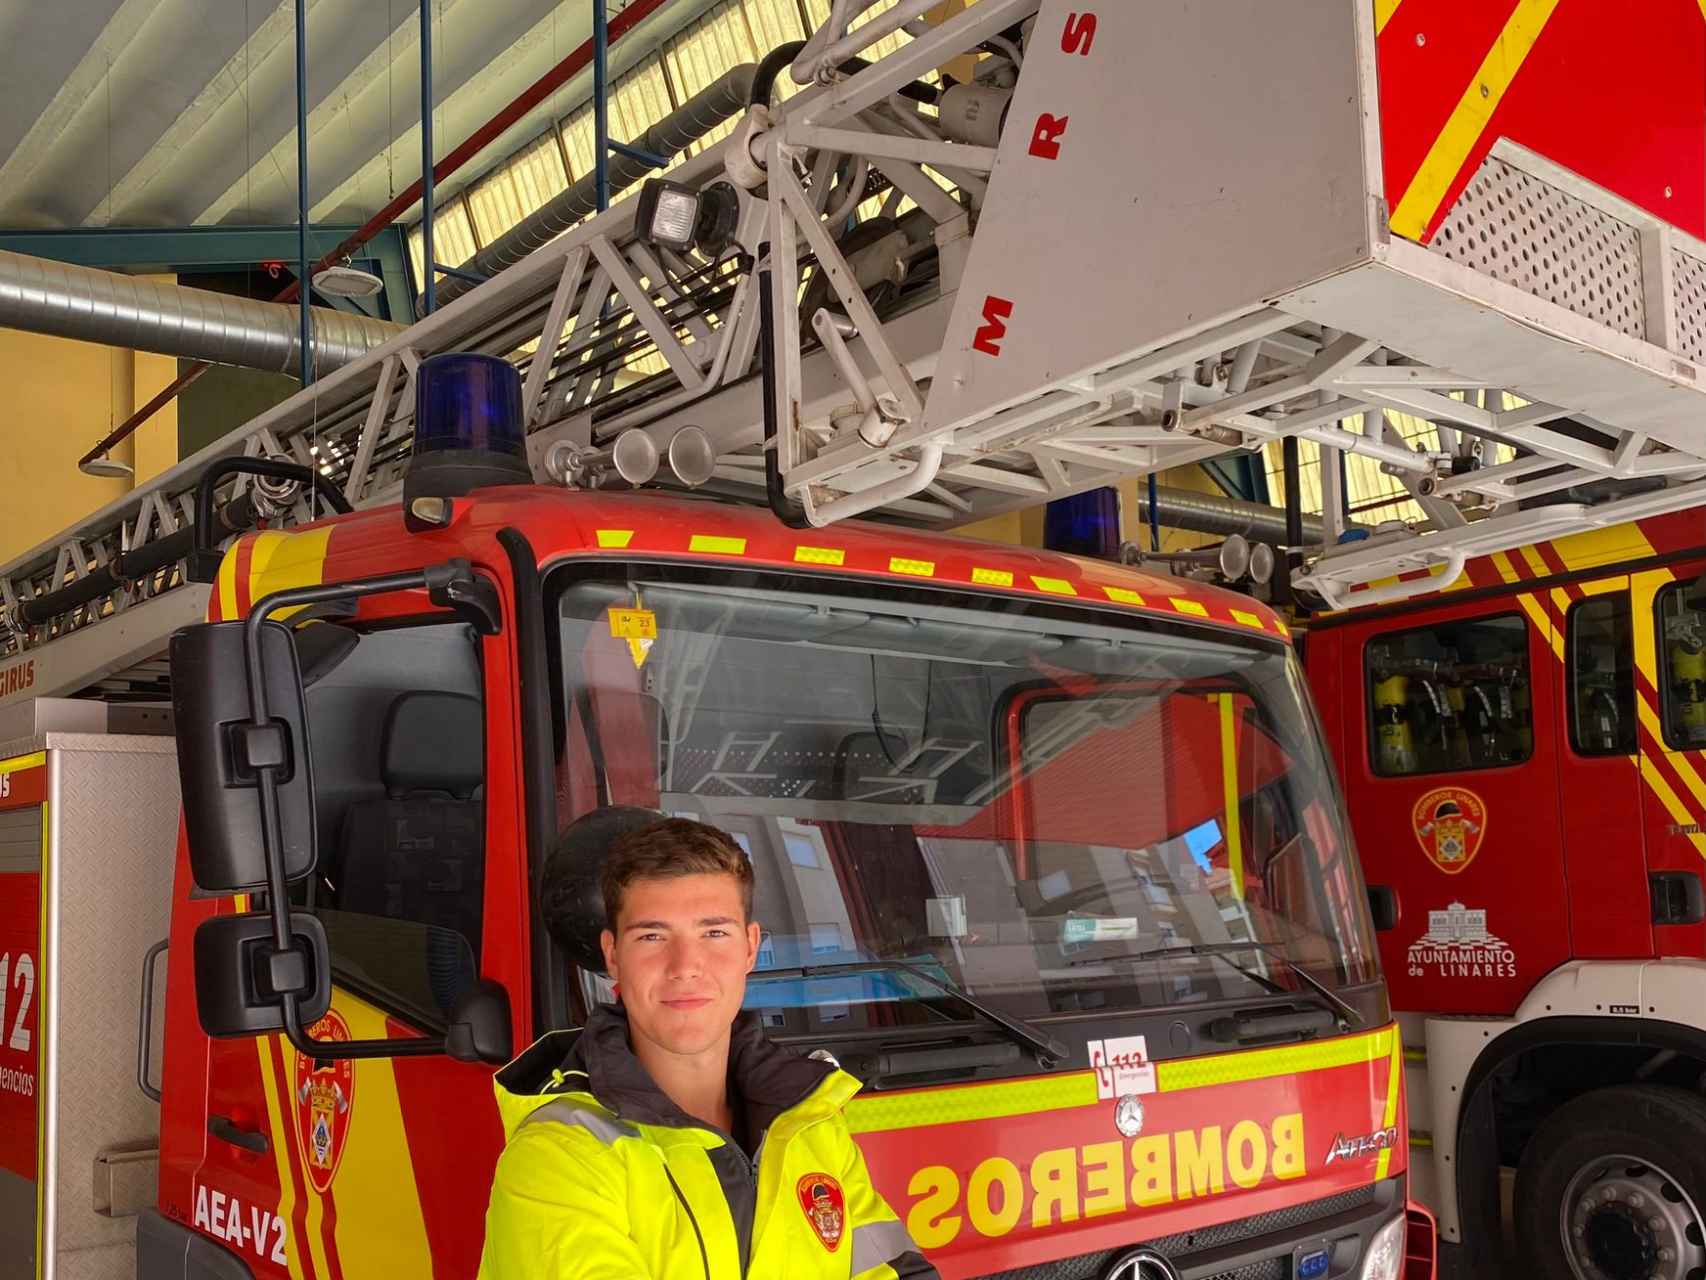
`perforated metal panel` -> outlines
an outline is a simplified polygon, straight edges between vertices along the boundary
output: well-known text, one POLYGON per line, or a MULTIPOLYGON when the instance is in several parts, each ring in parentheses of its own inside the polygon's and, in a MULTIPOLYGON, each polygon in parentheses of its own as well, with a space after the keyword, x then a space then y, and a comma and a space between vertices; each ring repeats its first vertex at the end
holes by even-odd
POLYGON ((1706 362, 1706 261, 1677 250, 1672 250, 1673 287, 1676 313, 1676 329, 1674 347, 1679 354, 1697 362, 1706 362))
POLYGON ((1635 338, 1645 339, 1640 237, 1636 228, 1569 194, 1490 156, 1459 198, 1429 247, 1443 256, 1635 338))

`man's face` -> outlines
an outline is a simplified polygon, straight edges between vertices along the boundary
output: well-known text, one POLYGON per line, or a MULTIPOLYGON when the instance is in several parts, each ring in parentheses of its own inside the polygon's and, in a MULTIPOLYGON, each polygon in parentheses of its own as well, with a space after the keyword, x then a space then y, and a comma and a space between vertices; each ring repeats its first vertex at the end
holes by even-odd
POLYGON ((731 874, 715 873, 632 881, 625 889, 616 930, 606 929, 600 936, 608 973, 620 986, 632 1033, 666 1052, 683 1055, 702 1054, 726 1039, 743 1002, 747 976, 755 964, 760 938, 759 924, 747 921, 739 884, 731 874))

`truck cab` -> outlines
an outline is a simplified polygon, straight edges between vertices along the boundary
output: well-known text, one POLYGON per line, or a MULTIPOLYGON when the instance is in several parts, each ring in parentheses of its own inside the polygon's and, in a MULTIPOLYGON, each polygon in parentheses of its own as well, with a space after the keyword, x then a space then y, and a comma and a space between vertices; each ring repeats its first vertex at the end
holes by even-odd
POLYGON ((1311 624, 1305 651, 1380 919, 1380 948, 1404 1035, 1418 1148, 1417 1191, 1438 1211, 1444 1240, 1496 1240, 1514 1228, 1523 1254, 1639 1280, 1706 1262, 1700 1241, 1706 1186, 1692 1154, 1706 1135, 1706 1108, 1697 1091, 1706 1049, 1699 1003, 1706 974, 1706 919, 1701 884, 1706 758, 1701 575, 1706 566, 1696 515, 1684 513, 1597 530, 1472 560, 1454 587, 1396 606, 1333 615, 1311 624))
MULTIPOLYGON (((781 1043, 833 1056, 867 1083, 848 1113, 878 1186, 945 1277, 1070 1265, 1100 1275, 1143 1241, 1187 1273, 1398 1275, 1404 1264, 1407 1160, 1399 1059, 1360 874, 1285 625, 1261 604, 1210 587, 1049 554, 859 525, 795 532, 759 510, 645 494, 582 494, 515 486, 456 497, 447 523, 410 533, 392 507, 239 539, 226 554, 209 607, 215 627, 267 609, 282 617, 299 675, 314 857, 285 887, 292 927, 322 937, 327 996, 299 1037, 277 1021, 276 998, 234 979, 218 933, 271 917, 266 884, 235 893, 199 887, 202 778, 190 749, 172 923, 169 967, 159 1202, 139 1227, 139 1275, 332 1276, 388 1269, 471 1276, 500 1135, 490 1073, 541 1033, 578 1024, 611 987, 542 928, 535 885, 551 857, 598 857, 562 834, 577 819, 620 804, 697 817, 729 831, 754 860, 764 941, 746 1001, 781 1043), (381 584, 439 562, 462 562, 477 589, 445 594, 381 584)), ((175 687, 181 740, 203 704, 175 687)))

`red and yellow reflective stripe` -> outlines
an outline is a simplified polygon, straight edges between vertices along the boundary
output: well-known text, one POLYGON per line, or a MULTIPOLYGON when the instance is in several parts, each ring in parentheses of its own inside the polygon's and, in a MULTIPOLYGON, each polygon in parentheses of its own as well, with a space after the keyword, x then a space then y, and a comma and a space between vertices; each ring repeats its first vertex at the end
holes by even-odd
POLYGON ((1558 5, 1559 0, 1519 0, 1501 32, 1494 41, 1401 198, 1393 206, 1391 229, 1405 238, 1420 241, 1434 217, 1558 5))
MULTIPOLYGON (((324 580, 324 566, 333 527, 323 527, 294 532, 270 530, 242 536, 227 550, 218 571, 216 586, 220 617, 229 621, 246 615, 256 601, 276 591, 319 584, 324 580)), ((297 610, 285 609, 273 616, 279 620, 297 610)))
MULTIPOLYGON (((1285 620, 1254 607, 1239 608, 1217 597, 1202 600, 1188 593, 1188 589, 1172 588, 1170 594, 1147 597, 1132 588, 1043 574, 1021 574, 1013 570, 973 564, 968 568, 945 567, 939 560, 883 553, 872 565, 849 564, 850 548, 815 542, 801 542, 781 551, 780 558, 796 564, 883 571, 902 577, 927 579, 940 583, 965 582, 975 586, 1017 590, 1067 598, 1087 598, 1136 607, 1152 613, 1166 612, 1290 637, 1285 620)), ((661 554, 680 553, 734 557, 771 557, 768 549, 753 549, 750 539, 705 532, 638 531, 627 529, 595 529, 592 536, 599 550, 661 554)), ((227 571, 240 580, 242 567, 228 564, 227 571)), ((240 604, 240 594, 233 585, 232 598, 240 604)))
MULTIPOLYGON (((1400 1082, 1403 1071, 1403 1048, 1400 1036, 1395 1033, 1391 1036, 1392 1044, 1391 1058, 1387 1086, 1387 1093, 1382 1126, 1383 1130, 1392 1129, 1397 1123, 1398 1102, 1400 1094, 1400 1082)), ((1379 1152, 1376 1163, 1375 1178, 1377 1182, 1387 1177, 1391 1162, 1392 1148, 1388 1147, 1379 1152)))
MULTIPOLYGON (((1097 1077, 1092 1070, 1056 1076, 1002 1081, 985 1085, 949 1086, 856 1097, 847 1106, 848 1127, 856 1135, 947 1124, 989 1120, 1097 1105, 1097 1077)), ((1157 1063, 1157 1092, 1170 1093, 1225 1084, 1237 1084, 1396 1058, 1397 1028, 1390 1026, 1367 1032, 1304 1044, 1196 1057, 1157 1063)))

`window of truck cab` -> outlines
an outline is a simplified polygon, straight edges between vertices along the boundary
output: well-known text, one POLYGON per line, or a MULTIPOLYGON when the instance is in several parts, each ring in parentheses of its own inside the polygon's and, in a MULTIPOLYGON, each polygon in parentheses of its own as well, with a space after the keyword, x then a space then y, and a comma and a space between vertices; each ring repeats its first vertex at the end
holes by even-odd
POLYGON ((1364 647, 1365 693, 1371 770, 1379 777, 1402 777, 1503 767, 1527 761, 1533 752, 1532 690, 1527 622, 1519 613, 1444 619, 1427 625, 1377 633, 1364 647))
MULTIPOLYGON (((1132 954, 1183 943, 1268 942, 1329 985, 1372 982, 1376 954, 1335 791, 1292 654, 1281 643, 1153 622, 1134 614, 833 578, 649 565, 559 571, 546 586, 561 670, 557 771, 560 825, 603 804, 641 805, 724 828, 753 858, 763 945, 747 1001, 783 1037, 964 1025, 965 1014, 919 971, 1028 1021, 1266 998, 1295 978, 1270 956, 1224 964, 1207 957, 1129 964, 1132 954), (859 974, 766 978, 764 972, 822 963, 872 966, 859 974)), ((586 974, 586 999, 609 999, 608 985, 586 974)))
POLYGON ((318 858, 313 876, 293 889, 295 905, 318 916, 327 933, 334 983, 424 1032, 443 1032, 452 1003, 479 975, 485 871, 485 789, 484 666, 481 637, 468 624, 440 615, 362 628, 312 622, 299 633, 299 647, 324 669, 305 674, 309 740, 314 769, 318 858))

